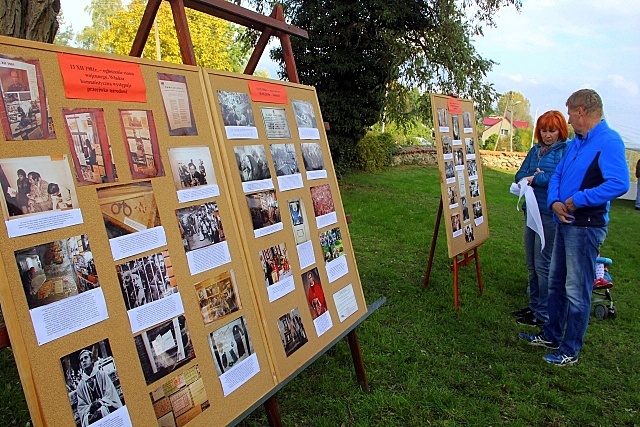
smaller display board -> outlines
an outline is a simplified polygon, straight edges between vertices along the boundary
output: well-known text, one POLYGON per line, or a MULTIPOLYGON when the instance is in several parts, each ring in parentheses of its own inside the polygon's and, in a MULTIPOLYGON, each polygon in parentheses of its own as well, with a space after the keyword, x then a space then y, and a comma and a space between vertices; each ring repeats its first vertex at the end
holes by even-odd
POLYGON ((441 186, 443 209, 443 219, 446 229, 448 254, 451 258, 464 253, 481 244, 488 236, 489 232, 480 153, 478 145, 478 136, 473 105, 473 101, 468 99, 460 99, 438 94, 431 94, 431 101, 441 186))

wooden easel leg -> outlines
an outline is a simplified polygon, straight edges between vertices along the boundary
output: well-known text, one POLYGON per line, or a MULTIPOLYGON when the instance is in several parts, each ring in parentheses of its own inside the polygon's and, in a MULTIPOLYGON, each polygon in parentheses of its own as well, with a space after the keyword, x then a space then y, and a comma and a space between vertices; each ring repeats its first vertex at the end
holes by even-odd
POLYGON ((458 256, 456 255, 453 260, 453 267, 454 295, 454 308, 456 312, 458 312, 459 306, 459 294, 458 277, 459 267, 458 260, 458 256))
POLYGON ((142 19, 131 48, 129 55, 136 57, 141 57, 146 43, 162 0, 148 0, 142 19))
POLYGON ((270 427, 282 427, 282 421, 279 412, 279 410, 275 396, 275 394, 265 401, 263 405, 267 416, 268 422, 270 427))
POLYGON ((481 271, 479 262, 479 258, 477 248, 478 247, 474 248, 474 255, 476 270, 478 282, 480 293, 483 293, 483 285, 481 271))
POLYGON ((357 336, 356 329, 354 329, 346 335, 347 336, 351 352, 357 379, 359 385, 365 392, 369 392, 369 387, 366 376, 363 359, 358 340, 357 336))
POLYGON ((433 259, 434 257, 437 240, 440 224, 443 212, 443 206, 442 197, 440 199, 437 216, 432 239, 429 256, 428 264, 423 286, 426 287, 428 284, 433 263, 433 259))

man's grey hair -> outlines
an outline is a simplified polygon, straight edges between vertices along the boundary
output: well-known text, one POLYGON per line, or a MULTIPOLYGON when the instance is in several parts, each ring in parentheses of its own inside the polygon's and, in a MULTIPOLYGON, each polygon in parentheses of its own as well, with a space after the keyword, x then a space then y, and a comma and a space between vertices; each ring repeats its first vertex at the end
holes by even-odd
POLYGON ((596 91, 591 89, 580 89, 572 94, 566 101, 566 106, 571 109, 575 109, 582 106, 589 115, 597 115, 598 118, 602 118, 603 114, 603 106, 602 99, 596 91))

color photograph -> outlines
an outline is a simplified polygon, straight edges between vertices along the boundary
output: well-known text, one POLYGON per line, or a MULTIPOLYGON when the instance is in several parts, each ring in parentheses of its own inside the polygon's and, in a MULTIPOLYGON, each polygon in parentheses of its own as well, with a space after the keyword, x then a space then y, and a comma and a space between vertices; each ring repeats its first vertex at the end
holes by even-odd
POLYGON ((268 226, 276 224, 281 222, 281 217, 275 190, 269 190, 271 191, 262 192, 246 195, 247 204, 249 208, 252 221, 253 230, 257 230, 268 226))
POLYGON ((307 215, 303 199, 292 199, 288 201, 289 210, 292 223, 294 238, 297 245, 298 245, 311 239, 309 224, 307 220, 307 215))
POLYGON ((49 112, 39 60, 27 60, 0 55, 0 90, 2 94, 2 102, 0 106, 0 116, 7 120, 2 123, 8 123, 9 127, 1 126, 6 140, 32 140, 55 139, 56 137, 49 112))
POLYGON ((79 207, 74 185, 66 155, 52 157, 44 156, 39 157, 9 158, 0 159, 0 183, 3 192, 2 205, 5 220, 18 217, 59 210, 67 210, 79 207))
POLYGON ((164 176, 165 172, 161 158, 158 140, 152 111, 148 110, 119 110, 121 124, 126 147, 128 154, 128 160, 131 173, 133 179, 150 178, 164 176))
POLYGON ((299 309, 297 307, 280 317, 277 322, 278 328, 286 356, 289 357, 305 344, 309 341, 300 315, 299 309))
POLYGON ((68 141, 74 165, 78 185, 88 185, 117 182, 118 178, 106 127, 103 109, 66 109, 62 111, 68 141))
POLYGON ((149 393, 154 410, 158 423, 158 427, 182 427, 205 410, 210 406, 203 380, 198 365, 191 367, 182 373, 172 378, 150 393, 149 393))
POLYGON ((207 325, 237 311, 241 308, 237 287, 233 270, 230 270, 214 277, 205 280, 195 285, 195 289, 204 323, 207 325))
POLYGON ((131 260, 115 266, 125 304, 127 310, 131 310, 149 303, 160 300, 168 296, 178 292, 177 283, 173 271, 168 251, 165 251, 131 260))
POLYGON ((69 400, 75 421, 76 427, 86 427, 99 421, 125 405, 119 377, 108 339, 106 339, 60 358, 69 400))
POLYGON ((175 187, 179 190, 208 185, 216 184, 216 180, 209 148, 204 146, 198 147, 190 147, 168 148, 168 155, 175 187))
POLYGON ((115 238, 155 227, 160 225, 160 219, 152 186, 150 181, 143 181, 134 183, 101 188, 97 190, 99 204, 109 239, 115 238))
POLYGON ((336 228, 322 232, 319 236, 325 262, 327 263, 336 259, 345 254, 340 230, 337 226, 336 228))
POLYGON ((265 285, 269 287, 291 276, 292 272, 287 249, 285 244, 282 243, 264 250, 260 251, 259 255, 265 281, 265 285))
POLYGON ((314 211, 316 217, 318 217, 330 213, 335 212, 335 208, 329 184, 326 184, 314 187, 310 187, 310 191, 313 203, 314 211))
POLYGON ((87 236, 81 235, 44 244, 21 250, 15 252, 15 257, 26 297, 30 309, 42 306, 74 296, 86 291, 100 287, 95 264, 87 236))
POLYGON ((304 285, 304 289, 312 319, 314 319, 323 314, 328 310, 324 293, 317 267, 302 274, 301 278, 304 285))
POLYGON ((195 354, 185 316, 181 315, 148 330, 134 337, 135 344, 147 386, 152 383, 171 373, 195 358, 195 354))

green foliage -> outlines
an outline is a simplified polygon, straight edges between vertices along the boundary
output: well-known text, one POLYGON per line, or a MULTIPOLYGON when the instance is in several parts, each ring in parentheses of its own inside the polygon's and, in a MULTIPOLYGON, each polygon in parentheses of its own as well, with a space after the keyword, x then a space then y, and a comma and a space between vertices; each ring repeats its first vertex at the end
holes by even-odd
MULTIPOLYGON (((401 124, 410 121, 411 111, 422 112, 423 122, 430 116, 425 98, 416 104, 412 101, 413 89, 418 88, 423 95, 430 92, 453 93, 474 99, 482 111, 494 101, 495 89, 483 81, 494 62, 480 57, 471 41, 472 37, 481 33, 482 25, 489 24, 497 10, 506 5, 520 5, 520 0, 418 0, 411 2, 391 2, 383 0, 283 0, 285 12, 291 23, 308 31, 310 39, 291 38, 292 46, 300 79, 305 84, 315 86, 324 118, 332 125, 328 135, 334 162, 338 169, 353 167, 352 147, 364 136, 366 130, 381 119, 386 106, 386 114, 401 124)), ((271 5, 270 0, 250 0, 260 10, 268 10, 271 5)), ((272 57, 284 64, 281 48, 272 52, 272 57)))
POLYGON ((357 160, 357 165, 360 170, 371 172, 379 170, 387 166, 391 165, 393 155, 396 147, 394 137, 389 133, 379 133, 369 132, 356 144, 357 160))
POLYGON ((514 91, 508 91, 499 97, 497 105, 497 114, 501 116, 511 117, 511 113, 513 112, 513 119, 517 121, 526 121, 532 124, 533 122, 530 113, 531 106, 530 105, 530 101, 521 93, 514 91))
POLYGON ((532 145, 533 128, 529 127, 530 128, 520 128, 516 129, 514 137, 514 151, 524 152, 528 152, 532 145))
POLYGON ((57 17, 58 23, 58 31, 55 36, 54 44, 61 46, 70 46, 71 42, 74 37, 74 33, 73 28, 71 24, 67 25, 64 18, 62 10, 61 9, 57 17))
POLYGON ((495 150, 497 141, 498 141, 498 135, 496 134, 491 134, 484 142, 484 146, 482 147, 486 150, 495 150))

